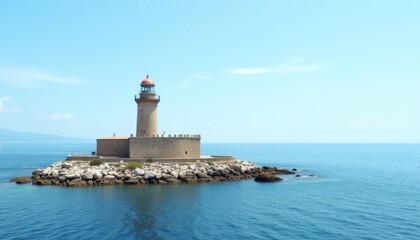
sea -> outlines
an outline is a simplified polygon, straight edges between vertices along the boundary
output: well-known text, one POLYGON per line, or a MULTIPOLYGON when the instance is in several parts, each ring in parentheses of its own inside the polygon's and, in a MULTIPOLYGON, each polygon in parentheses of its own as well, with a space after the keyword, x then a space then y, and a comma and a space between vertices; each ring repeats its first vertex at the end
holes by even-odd
POLYGON ((1 143, 0 148, 0 239, 206 239, 420 239, 420 144, 202 144, 202 154, 233 155, 242 160, 255 161, 258 165, 291 168, 296 168, 301 177, 283 176, 284 181, 272 183, 257 183, 253 179, 230 182, 164 185, 80 187, 37 186, 29 184, 20 185, 8 182, 11 177, 29 175, 33 170, 45 167, 73 153, 89 153, 96 148, 93 143, 69 144, 23 144, 1 143))

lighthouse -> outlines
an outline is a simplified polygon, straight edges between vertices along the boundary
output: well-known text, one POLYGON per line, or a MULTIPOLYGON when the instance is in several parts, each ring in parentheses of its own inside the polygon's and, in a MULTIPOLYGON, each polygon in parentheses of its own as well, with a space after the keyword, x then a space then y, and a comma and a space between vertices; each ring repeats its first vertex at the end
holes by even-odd
POLYGON ((159 135, 158 128, 158 117, 157 108, 160 101, 160 96, 156 95, 155 89, 155 83, 148 76, 140 82, 140 92, 133 97, 137 105, 137 127, 135 137, 132 133, 130 137, 116 136, 101 138, 97 138, 97 156, 102 156, 120 158, 129 158, 134 160, 143 161, 151 159, 168 162, 175 161, 194 161, 202 159, 200 153, 200 148, 201 136, 197 134, 169 134, 166 136, 163 134, 159 135))
POLYGON ((160 96, 157 96, 154 89, 155 83, 149 78, 148 74, 145 79, 140 83, 141 89, 139 95, 135 95, 135 101, 137 104, 137 124, 136 137, 150 137, 158 135, 158 118, 157 107, 160 100, 160 96))

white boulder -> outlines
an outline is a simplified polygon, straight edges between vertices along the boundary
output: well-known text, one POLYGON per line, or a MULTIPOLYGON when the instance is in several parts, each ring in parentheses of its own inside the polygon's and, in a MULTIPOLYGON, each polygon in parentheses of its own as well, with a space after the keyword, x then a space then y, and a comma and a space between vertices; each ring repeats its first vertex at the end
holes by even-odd
POLYGON ((116 177, 113 175, 107 175, 102 179, 107 180, 115 180, 116 177))
POLYGON ((133 172, 134 175, 137 176, 141 176, 145 175, 145 171, 144 170, 139 168, 135 168, 133 172))
POLYGON ((82 179, 85 180, 90 180, 94 178, 94 173, 91 171, 90 170, 86 171, 82 176, 82 179))

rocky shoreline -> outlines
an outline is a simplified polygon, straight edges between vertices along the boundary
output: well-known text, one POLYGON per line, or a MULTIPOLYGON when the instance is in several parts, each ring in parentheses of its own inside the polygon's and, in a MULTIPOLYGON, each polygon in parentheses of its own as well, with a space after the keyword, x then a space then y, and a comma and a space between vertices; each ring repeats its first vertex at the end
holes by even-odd
MULTIPOLYGON (((252 162, 237 160, 223 163, 209 162, 181 163, 147 163, 129 162, 103 163, 95 165, 91 163, 83 161, 63 161, 57 162, 46 168, 35 170, 29 180, 35 185, 79 186, 91 186, 112 185, 127 184, 131 185, 142 184, 164 184, 183 183, 214 182, 231 181, 243 179, 255 178, 260 175, 265 176, 271 176, 275 174, 296 174, 286 169, 282 169, 273 167, 261 167, 252 162)), ((277 181, 282 179, 260 177, 259 179, 270 181, 270 180, 277 181)), ((25 181, 16 181, 16 183, 25 183, 25 181)))

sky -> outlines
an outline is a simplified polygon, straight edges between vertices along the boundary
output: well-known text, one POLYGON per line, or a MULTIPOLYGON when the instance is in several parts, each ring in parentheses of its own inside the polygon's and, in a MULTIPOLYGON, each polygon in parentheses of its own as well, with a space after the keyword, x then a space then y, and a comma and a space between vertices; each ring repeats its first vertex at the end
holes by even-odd
POLYGON ((107 1, 100 0, 44 1, 0 1, 0 128, 5 129, 92 139, 115 135, 123 136, 136 132, 136 104, 133 97, 140 91, 140 83, 147 73, 156 83, 155 91, 162 97, 159 106, 159 132, 169 134, 201 134, 202 142, 213 143, 420 143, 420 1, 355 0, 349 1, 325 0, 310 1, 296 0, 249 0, 107 1))

